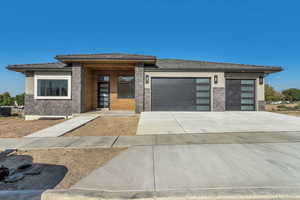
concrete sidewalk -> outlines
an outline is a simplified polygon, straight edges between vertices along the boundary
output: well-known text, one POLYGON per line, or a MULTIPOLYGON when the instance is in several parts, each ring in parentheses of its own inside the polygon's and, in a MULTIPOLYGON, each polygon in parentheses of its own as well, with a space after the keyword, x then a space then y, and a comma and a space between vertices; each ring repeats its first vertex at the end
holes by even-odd
POLYGON ((197 134, 160 135, 149 135, 127 136, 87 136, 65 137, 43 137, 21 138, 6 138, 0 139, 0 149, 18 149, 22 150, 39 149, 64 148, 118 148, 138 146, 167 145, 214 144, 231 144, 276 143, 295 143, 300 142, 300 132, 270 132, 262 133, 256 132, 258 133, 219 133, 197 134))
POLYGON ((81 115, 65 121, 61 123, 55 125, 41 130, 26 136, 24 137, 58 137, 63 135, 75 129, 80 127, 89 122, 95 119, 101 115, 99 114, 97 114, 92 115, 81 115))

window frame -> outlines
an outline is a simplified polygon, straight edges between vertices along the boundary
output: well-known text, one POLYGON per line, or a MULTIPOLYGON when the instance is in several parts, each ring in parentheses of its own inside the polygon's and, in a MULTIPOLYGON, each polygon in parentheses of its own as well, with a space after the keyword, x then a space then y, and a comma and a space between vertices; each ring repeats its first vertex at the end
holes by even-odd
POLYGON ((119 75, 117 78, 117 95, 118 99, 134 99, 135 97, 135 76, 133 75, 119 75), (120 97, 119 93, 120 91, 120 86, 119 88, 120 84, 120 77, 133 77, 133 87, 134 85, 133 93, 133 97, 120 97))
POLYGON ((34 99, 67 99, 71 99, 71 75, 35 75, 34 78, 34 99), (67 80, 68 82, 68 86, 67 90, 68 94, 67 96, 39 96, 38 93, 38 80, 67 80))

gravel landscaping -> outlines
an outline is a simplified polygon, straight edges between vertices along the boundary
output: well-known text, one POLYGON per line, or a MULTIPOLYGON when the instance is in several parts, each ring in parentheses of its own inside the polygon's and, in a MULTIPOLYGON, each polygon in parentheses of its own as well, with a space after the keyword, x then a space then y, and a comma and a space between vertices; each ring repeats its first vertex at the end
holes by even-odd
POLYGON ((47 128, 54 125, 64 121, 63 119, 57 120, 59 119, 43 120, 34 120, 26 121, 22 118, 18 117, 0 117, 0 138, 16 138, 25 136, 42 129, 47 128))
POLYGON ((75 130, 71 132, 66 134, 65 136, 110 136, 129 135, 136 135, 137 126, 138 126, 139 117, 137 116, 116 117, 114 116, 102 116, 98 118, 75 130))

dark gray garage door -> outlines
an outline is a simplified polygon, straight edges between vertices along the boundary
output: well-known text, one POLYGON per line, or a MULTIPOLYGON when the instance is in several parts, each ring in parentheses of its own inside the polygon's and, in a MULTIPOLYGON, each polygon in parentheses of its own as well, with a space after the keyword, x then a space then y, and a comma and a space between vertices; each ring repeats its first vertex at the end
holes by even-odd
POLYGON ((255 109, 255 80, 246 80, 230 79, 226 79, 226 110, 231 111, 254 111, 255 109))
POLYGON ((151 81, 152 84, 151 89, 151 101, 152 111, 210 111, 210 78, 152 78, 151 81))

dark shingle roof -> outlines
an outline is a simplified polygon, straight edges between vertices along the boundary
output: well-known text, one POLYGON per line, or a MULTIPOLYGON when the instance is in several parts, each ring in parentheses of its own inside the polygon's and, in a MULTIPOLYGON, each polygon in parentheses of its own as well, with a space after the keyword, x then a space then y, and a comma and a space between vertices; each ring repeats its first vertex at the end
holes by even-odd
POLYGON ((46 70, 50 70, 63 69, 70 70, 69 68, 65 68, 67 65, 63 63, 57 62, 53 63, 45 63, 27 64, 9 65, 8 64, 7 69, 19 72, 23 72, 27 70, 40 70, 38 69, 46 70))
POLYGON ((213 62, 199 61, 188 60, 174 59, 157 59, 156 63, 156 67, 148 68, 148 70, 196 70, 215 71, 242 72, 246 71, 253 72, 265 72, 263 71, 273 72, 282 71, 281 67, 270 66, 248 65, 244 64, 224 63, 213 62))
POLYGON ((79 54, 61 55, 57 55, 55 58, 61 61, 70 60, 151 60, 155 61, 156 59, 156 57, 155 56, 143 55, 131 54, 113 53, 106 53, 104 54, 79 54))
MULTIPOLYGON (((68 60, 73 60, 85 58, 91 59, 116 60, 141 60, 141 62, 145 61, 145 70, 148 71, 209 71, 238 72, 260 72, 269 73, 278 72, 284 70, 280 67, 270 66, 248 65, 244 64, 224 63, 215 62, 197 61, 192 60, 172 59, 157 59, 153 56, 138 55, 132 54, 84 54, 80 55, 79 54, 75 55, 66 55, 56 56, 57 59, 64 58, 68 60), (147 62, 151 59, 151 62, 147 62)), ((40 70, 71 70, 71 68, 67 67, 66 68, 67 64, 60 62, 54 63, 44 63, 32 64, 12 65, 8 65, 7 69, 19 72, 40 70)))

